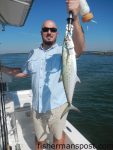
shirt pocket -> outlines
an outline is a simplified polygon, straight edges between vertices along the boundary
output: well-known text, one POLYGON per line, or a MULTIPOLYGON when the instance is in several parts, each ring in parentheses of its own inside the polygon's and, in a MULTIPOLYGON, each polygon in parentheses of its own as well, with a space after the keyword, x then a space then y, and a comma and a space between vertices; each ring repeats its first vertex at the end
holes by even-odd
POLYGON ((61 55, 59 54, 55 54, 51 56, 46 59, 46 71, 49 72, 54 73, 59 71, 61 67, 61 55))
POLYGON ((39 69, 39 60, 30 60, 28 63, 28 69, 30 72, 31 73, 36 73, 39 69))

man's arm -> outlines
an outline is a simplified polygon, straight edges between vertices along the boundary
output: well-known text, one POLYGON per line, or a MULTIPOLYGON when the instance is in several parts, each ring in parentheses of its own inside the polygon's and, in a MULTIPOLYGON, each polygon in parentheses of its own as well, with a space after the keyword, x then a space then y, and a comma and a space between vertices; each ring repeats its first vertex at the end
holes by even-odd
POLYGON ((78 0, 66 0, 68 12, 71 11, 72 11, 74 18, 73 27, 74 25, 73 40, 74 44, 76 53, 77 55, 78 58, 82 52, 83 54, 83 52, 85 48, 85 43, 84 34, 82 28, 80 24, 78 15, 80 10, 80 1, 78 0))
POLYGON ((75 49, 77 56, 78 57, 82 54, 85 48, 85 42, 83 30, 79 22, 79 19, 77 15, 75 18, 74 16, 74 20, 73 24, 74 28, 73 36, 73 40, 75 48, 75 49))
POLYGON ((13 68, 5 66, 1 66, 0 71, 13 76, 19 78, 23 78, 29 76, 27 74, 23 73, 22 74, 21 68, 16 68, 18 67, 14 68, 13 68))

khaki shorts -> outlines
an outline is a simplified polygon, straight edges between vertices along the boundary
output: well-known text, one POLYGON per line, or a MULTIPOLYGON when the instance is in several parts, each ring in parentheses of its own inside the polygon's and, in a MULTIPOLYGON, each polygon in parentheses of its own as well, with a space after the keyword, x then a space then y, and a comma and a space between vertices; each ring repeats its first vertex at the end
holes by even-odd
POLYGON ((56 139, 58 139, 58 140, 62 138, 62 132, 65 126, 66 118, 67 120, 67 115, 68 113, 65 114, 62 118, 61 120, 61 116, 63 112, 66 108, 68 104, 69 103, 66 103, 61 106, 52 110, 47 112, 48 113, 38 113, 35 111, 33 111, 33 118, 35 133, 38 141, 45 141, 50 133, 51 131, 53 135, 56 139))

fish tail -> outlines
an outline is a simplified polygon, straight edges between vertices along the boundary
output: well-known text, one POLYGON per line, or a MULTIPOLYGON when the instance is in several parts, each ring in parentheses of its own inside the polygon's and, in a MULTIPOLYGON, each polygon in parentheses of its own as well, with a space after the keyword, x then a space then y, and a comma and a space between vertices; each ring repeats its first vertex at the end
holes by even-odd
POLYGON ((61 120, 62 118, 65 114, 71 110, 73 110, 77 112, 81 112, 80 111, 78 108, 71 104, 69 104, 64 111, 61 116, 61 120))
POLYGON ((80 111, 78 108, 71 104, 70 106, 70 110, 73 110, 77 112, 81 112, 80 111))
POLYGON ((62 112, 61 118, 61 120, 63 116, 68 112, 69 112, 70 108, 70 106, 67 106, 63 113, 62 112))

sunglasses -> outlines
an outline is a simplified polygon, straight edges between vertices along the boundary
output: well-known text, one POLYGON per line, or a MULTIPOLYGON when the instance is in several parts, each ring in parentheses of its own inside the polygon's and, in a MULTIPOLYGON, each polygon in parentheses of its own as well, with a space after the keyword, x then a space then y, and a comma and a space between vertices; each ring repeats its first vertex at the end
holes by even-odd
POLYGON ((42 32, 48 32, 50 29, 50 31, 55 33, 56 31, 57 33, 57 28, 50 28, 44 27, 43 29, 42 27, 42 32))

